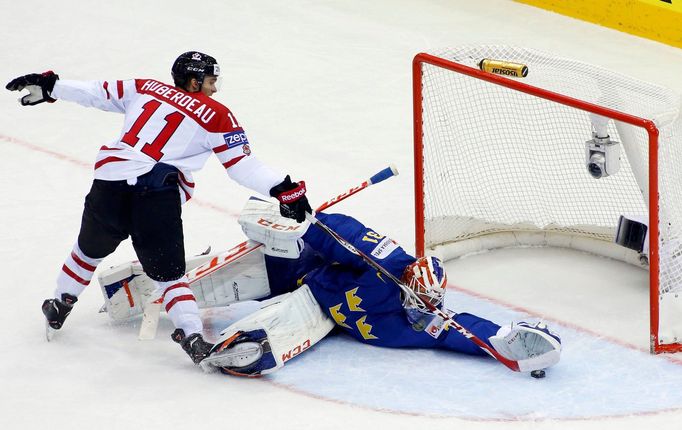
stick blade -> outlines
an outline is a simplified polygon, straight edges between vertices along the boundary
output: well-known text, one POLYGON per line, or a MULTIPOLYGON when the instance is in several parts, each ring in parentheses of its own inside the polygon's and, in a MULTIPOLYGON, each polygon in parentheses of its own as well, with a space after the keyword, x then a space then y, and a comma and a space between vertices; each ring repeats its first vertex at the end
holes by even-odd
POLYGON ((155 339, 158 327, 162 303, 162 299, 160 298, 150 303, 145 307, 141 324, 138 336, 138 339, 143 341, 155 339))
POLYGON ((46 320, 45 325, 45 332, 46 340, 49 342, 51 342, 55 335, 57 330, 53 329, 46 320))

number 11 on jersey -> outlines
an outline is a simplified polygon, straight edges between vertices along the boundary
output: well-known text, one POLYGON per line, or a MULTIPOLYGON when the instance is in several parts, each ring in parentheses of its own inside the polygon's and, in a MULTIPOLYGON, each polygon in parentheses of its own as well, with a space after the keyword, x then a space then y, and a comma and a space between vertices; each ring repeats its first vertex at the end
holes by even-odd
MULTIPOLYGON (((165 116, 164 119, 166 123, 151 143, 146 142, 140 151, 158 162, 163 156, 162 150, 185 117, 182 113, 175 111, 165 116)), ((138 135, 162 103, 156 100, 150 100, 142 106, 142 113, 135 121, 129 131, 125 133, 121 139, 122 142, 134 147, 140 140, 138 135)))

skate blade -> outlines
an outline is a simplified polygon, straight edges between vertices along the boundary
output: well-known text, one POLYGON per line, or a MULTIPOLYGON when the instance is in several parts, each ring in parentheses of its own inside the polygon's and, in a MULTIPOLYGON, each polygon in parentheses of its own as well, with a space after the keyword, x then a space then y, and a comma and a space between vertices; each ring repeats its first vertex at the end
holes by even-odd
POLYGON ((260 359, 263 355, 263 349, 260 343, 254 342, 243 342, 224 350, 212 354, 201 361, 200 365, 205 372, 212 372, 222 367, 231 368, 239 368, 251 365, 260 359))
POLYGON ((51 327, 50 326, 48 322, 46 320, 45 324, 46 332, 45 331, 46 339, 49 342, 51 342, 55 335, 57 331, 51 327))

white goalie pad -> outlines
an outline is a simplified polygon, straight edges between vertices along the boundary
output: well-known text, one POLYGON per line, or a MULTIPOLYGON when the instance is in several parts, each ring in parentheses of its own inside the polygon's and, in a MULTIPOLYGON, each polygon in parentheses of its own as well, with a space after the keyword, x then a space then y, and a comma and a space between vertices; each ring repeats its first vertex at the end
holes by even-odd
MULTIPOLYGON (((242 253, 230 258, 229 263, 217 270, 212 272, 207 276, 201 276, 203 265, 188 273, 189 282, 199 308, 218 307, 241 301, 259 299, 270 295, 270 289, 262 246, 255 248, 255 244, 251 243, 242 253)), ((213 261, 220 261, 219 256, 204 265, 210 268, 213 261)))
POLYGON ((229 326, 221 332, 220 337, 216 342, 215 352, 201 363, 205 371, 235 366, 235 357, 238 357, 243 369, 228 370, 229 373, 245 376, 261 375, 271 373, 280 368, 289 360, 306 351, 326 336, 334 327, 334 322, 324 314, 307 285, 304 285, 294 292, 281 295, 263 302, 261 309, 229 326), (230 343, 241 333, 245 333, 245 344, 230 343), (239 351, 240 346, 244 349, 239 351))
POLYGON ((561 350, 561 341, 558 335, 547 328, 543 322, 532 324, 524 322, 518 322, 501 327, 496 335, 489 338, 491 345, 504 357, 518 362, 520 371, 525 372, 545 369, 558 363, 560 358, 561 350))
POLYGON ((98 277, 100 288, 104 298, 104 304, 100 312, 106 311, 111 318, 115 320, 124 320, 143 313, 144 304, 150 300, 155 289, 155 287, 149 278, 145 275, 139 262, 135 261, 122 264, 111 268, 99 273, 98 277))
MULTIPOLYGON (((270 291, 262 248, 253 242, 246 242, 220 254, 201 255, 187 260, 187 278, 199 308, 217 307, 240 301, 263 298, 269 295, 270 291)), ((125 320, 142 314, 146 305, 157 298, 154 283, 144 272, 139 262, 135 261, 123 264, 102 272, 98 277, 105 303, 103 308, 113 320, 125 320)))
POLYGON ((303 242, 301 238, 311 224, 307 221, 299 223, 292 219, 281 217, 279 205, 256 198, 252 196, 247 202, 240 215, 238 221, 247 237, 252 240, 264 245, 264 253, 271 256, 294 259, 298 257, 303 248, 303 242))

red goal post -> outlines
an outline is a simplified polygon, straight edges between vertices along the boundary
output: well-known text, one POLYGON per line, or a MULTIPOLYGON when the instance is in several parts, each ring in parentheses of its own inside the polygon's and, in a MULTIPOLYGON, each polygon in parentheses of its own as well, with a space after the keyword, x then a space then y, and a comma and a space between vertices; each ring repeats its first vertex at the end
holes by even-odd
MULTIPOLYGON (((521 48, 499 47, 465 47, 445 50, 437 55, 420 53, 413 59, 415 214, 416 252, 420 257, 428 249, 442 251, 443 247, 475 240, 478 244, 444 255, 448 259, 479 250, 519 245, 567 246, 631 262, 632 256, 621 258, 618 251, 601 251, 608 245, 584 245, 585 239, 607 242, 613 238, 617 216, 612 225, 600 220, 594 233, 582 227, 588 223, 594 201, 578 202, 560 195, 547 205, 544 194, 541 199, 550 209, 581 212, 575 224, 557 221, 543 214, 537 221, 533 217, 537 207, 524 213, 502 214, 503 220, 495 219, 497 213, 504 212, 504 202, 496 207, 495 198, 486 196, 498 186, 500 191, 517 182, 513 176, 507 183, 497 184, 489 182, 466 198, 460 198, 459 180, 446 178, 477 175, 477 170, 500 169, 490 181, 503 177, 516 161, 515 153, 501 159, 508 138, 515 143, 510 143, 511 152, 540 151, 536 149, 548 147, 541 164, 551 164, 556 139, 557 153, 570 145, 574 132, 585 133, 582 125, 590 113, 610 120, 609 134, 617 139, 636 137, 625 146, 641 148, 641 154, 625 151, 623 164, 641 159, 643 174, 637 175, 637 168, 627 165, 610 178, 592 179, 584 169, 582 178, 576 166, 565 167, 566 160, 572 160, 585 148, 571 148, 571 154, 556 158, 561 179, 555 184, 558 191, 565 182, 571 182, 574 194, 580 196, 583 182, 591 191, 596 186, 623 182, 607 194, 613 195, 605 216, 600 212, 596 217, 608 219, 620 209, 619 202, 638 198, 647 200, 649 236, 650 309, 651 351, 655 353, 682 351, 676 328, 663 344, 659 336, 661 290, 659 212, 660 199, 671 199, 679 195, 661 195, 659 188, 659 123, 665 122, 671 130, 677 151, 682 151, 679 130, 679 96, 661 96, 662 111, 668 111, 667 104, 677 102, 678 117, 668 122, 655 118, 658 98, 642 109, 651 116, 611 102, 621 85, 629 96, 637 92, 667 91, 582 63, 561 59, 557 62, 549 55, 521 48), (479 70, 477 64, 484 58, 519 62, 528 66, 529 79, 511 78, 479 70), (572 95, 571 90, 583 75, 599 84, 605 82, 599 103, 572 95), (524 148, 524 134, 530 129, 532 134, 536 120, 539 129, 557 131, 539 145, 533 140, 524 148), (642 137, 625 130, 623 123, 643 130, 642 137), (433 208, 439 199, 454 202, 445 209, 433 208), (505 103, 518 103, 518 109, 497 109, 505 103), (491 144, 477 140, 492 130, 491 144), (469 110, 479 109, 479 104, 486 104, 486 109, 467 116, 469 110), (552 79, 530 79, 543 73, 552 79), (565 79, 567 85, 553 85, 553 81, 565 79), (488 212, 478 211, 481 201, 488 212), (562 123, 564 115, 576 118, 562 123), (461 161, 470 155, 475 162, 461 161), (559 105, 570 107, 570 115, 563 109, 559 105), (456 168, 447 168, 449 162, 457 164, 456 168), (512 241, 507 240, 511 231, 515 235, 512 241), (521 123, 529 119, 531 127, 521 123), (491 239, 496 234, 503 240, 491 239), (476 164, 468 172, 469 164, 476 164)), ((538 178, 529 178, 532 173, 519 168, 519 177, 528 177, 528 188, 537 187, 538 178)), ((681 223, 682 219, 665 220, 669 237, 670 222, 681 223)), ((588 131, 576 144, 583 144, 591 137, 588 131)), ((669 314, 680 310, 676 299, 669 314)), ((676 235, 665 239, 668 244, 677 239, 676 235)), ((517 195, 526 196, 521 187, 517 195)), ((682 313, 676 318, 682 324, 682 313)), ((640 207, 636 211, 647 212, 640 207)))

